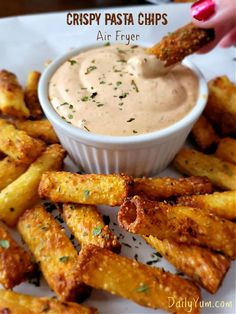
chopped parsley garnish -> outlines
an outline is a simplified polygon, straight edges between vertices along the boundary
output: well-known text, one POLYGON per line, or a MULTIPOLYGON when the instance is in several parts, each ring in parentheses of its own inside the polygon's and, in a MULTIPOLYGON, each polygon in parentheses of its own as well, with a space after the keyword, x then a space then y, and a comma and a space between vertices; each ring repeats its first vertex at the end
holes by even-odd
POLYGON ((91 96, 91 98, 95 98, 96 97, 98 93, 97 92, 93 92, 91 96))
POLYGON ((139 287, 135 289, 135 291, 140 292, 148 292, 149 291, 149 287, 144 283, 142 283, 139 287))
POLYGON ((132 49, 138 48, 138 45, 132 45, 131 48, 132 49))
POLYGON ((122 83, 121 81, 117 81, 116 84, 116 86, 120 86, 122 83))
POLYGON ((10 244, 8 240, 6 240, 2 239, 1 241, 0 239, 0 247, 6 249, 8 249, 10 246, 10 244))
POLYGON ((126 63, 127 61, 123 59, 119 59, 118 61, 117 59, 117 62, 126 63))
POLYGON ((95 63, 95 59, 94 58, 91 62, 91 63, 95 63))
POLYGON ((92 231, 92 234, 93 236, 97 236, 101 234, 102 230, 102 227, 98 226, 99 227, 95 227, 92 231))
POLYGON ((131 82, 131 86, 132 85, 134 90, 137 92, 139 92, 139 90, 135 81, 133 79, 131 82))
POLYGON ((117 51, 120 53, 124 53, 125 54, 127 52, 119 48, 117 48, 117 51))
POLYGON ((81 98, 81 102, 82 100, 84 102, 89 100, 89 96, 84 96, 81 98))
POLYGON ((63 256, 59 258, 59 261, 63 263, 65 263, 69 260, 69 256, 63 256))
POLYGON ((59 105, 62 106, 69 105, 69 103, 67 102, 65 102, 59 105))
POLYGON ((89 127, 84 126, 84 130, 85 129, 89 132, 91 131, 87 128, 89 127))
POLYGON ((111 45, 110 42, 108 42, 103 45, 105 46, 110 46, 111 45))
POLYGON ((124 103, 123 102, 118 104, 119 106, 123 106, 124 103))
POLYGON ((96 107, 101 107, 105 105, 101 103, 100 103, 96 105, 98 106, 96 107))
POLYGON ((105 81, 101 81, 100 84, 105 84, 105 81))
POLYGON ((135 120, 135 118, 130 118, 130 119, 125 122, 131 122, 135 120))
POLYGON ((74 108, 73 105, 70 104, 69 107, 69 109, 73 109, 74 108))
POLYGON ((68 119, 73 119, 73 115, 72 114, 68 114, 68 119))
POLYGON ((86 71, 85 73, 86 75, 90 73, 94 70, 98 68, 95 66, 89 66, 86 71))
POLYGON ((73 65, 77 63, 77 61, 75 60, 71 60, 73 59, 67 61, 71 64, 70 65, 74 66, 73 65))
POLYGON ((88 198, 90 194, 90 191, 88 190, 84 190, 83 194, 85 198, 88 198))
POLYGON ((128 94, 129 93, 124 93, 118 97, 121 99, 126 98, 128 94))

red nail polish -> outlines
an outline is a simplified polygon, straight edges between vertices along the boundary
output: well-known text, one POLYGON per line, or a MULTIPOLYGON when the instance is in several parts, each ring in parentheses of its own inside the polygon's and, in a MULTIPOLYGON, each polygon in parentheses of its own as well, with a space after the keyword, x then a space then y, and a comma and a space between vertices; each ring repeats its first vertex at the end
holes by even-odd
POLYGON ((213 0, 198 0, 198 1, 194 3, 191 7, 191 11, 192 17, 200 21, 205 21, 209 19, 215 12, 215 8, 216 8, 215 4, 213 0))

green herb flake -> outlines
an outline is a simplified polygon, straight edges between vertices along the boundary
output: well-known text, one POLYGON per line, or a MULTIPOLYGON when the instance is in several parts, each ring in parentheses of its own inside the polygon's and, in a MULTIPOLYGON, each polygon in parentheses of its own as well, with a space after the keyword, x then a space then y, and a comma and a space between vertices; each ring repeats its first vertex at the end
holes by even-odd
POLYGON ((125 104, 123 102, 118 104, 119 106, 123 106, 125 104))
POLYGON ((93 92, 90 97, 92 98, 92 99, 96 97, 98 93, 97 92, 93 92))
POLYGON ((83 96, 81 99, 81 101, 85 102, 89 100, 89 96, 83 96))
POLYGON ((100 103, 96 105, 98 106, 96 107, 101 107, 105 105, 101 103, 100 103))
POLYGON ((89 128, 85 126, 84 125, 84 129, 88 131, 89 132, 90 132, 89 128))
POLYGON ((73 105, 69 105, 69 109, 73 109, 75 107, 73 105))
POLYGON ((131 86, 132 85, 134 90, 137 92, 139 92, 139 90, 135 81, 133 79, 131 82, 131 86))
POLYGON ((86 71, 85 74, 86 75, 90 73, 96 69, 98 68, 95 66, 89 66, 86 71))
POLYGON ((121 99, 126 98, 128 94, 129 93, 124 93, 118 97, 121 99))
POLYGON ((127 61, 123 59, 119 59, 118 61, 117 59, 117 62, 124 63, 128 62, 127 61))
POLYGON ((68 117, 68 119, 73 119, 73 115, 71 114, 69 114, 68 117))
POLYGON ((103 45, 105 46, 110 46, 111 45, 110 42, 108 42, 103 45))
POLYGON ((125 122, 129 122, 127 123, 134 121, 136 119, 134 118, 131 118, 125 122))
POLYGON ((65 263, 69 260, 69 256, 63 256, 59 258, 59 261, 63 263, 65 263))
POLYGON ((141 283, 139 287, 134 290, 137 292, 148 292, 149 291, 149 287, 144 283, 142 283, 142 285, 141 283))
POLYGON ((67 61, 71 64, 70 65, 74 66, 73 65, 77 63, 77 61, 75 60, 71 60, 73 59, 67 61))
POLYGON ((116 84, 116 86, 120 86, 122 83, 121 81, 117 81, 116 84))
POLYGON ((99 85, 100 84, 105 84, 105 81, 100 81, 99 85))
POLYGON ((91 62, 91 63, 95 63, 95 59, 94 58, 91 62))
POLYGON ((101 234, 102 230, 102 227, 98 226, 96 227, 92 230, 92 234, 93 236, 97 236, 101 234))
POLYGON ((84 190, 83 194, 85 198, 88 198, 90 194, 90 191, 88 190, 84 190))
POLYGON ((8 240, 3 239, 1 240, 0 241, 0 247, 6 249, 8 249, 10 246, 10 244, 8 240))

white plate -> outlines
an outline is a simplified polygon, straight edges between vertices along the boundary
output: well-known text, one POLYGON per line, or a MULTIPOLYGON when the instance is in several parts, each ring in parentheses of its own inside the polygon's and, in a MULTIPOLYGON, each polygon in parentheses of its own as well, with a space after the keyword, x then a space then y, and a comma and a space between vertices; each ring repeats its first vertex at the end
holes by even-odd
MULTIPOLYGON (((132 12, 135 18, 141 12, 151 13, 158 12, 167 13, 169 22, 167 26, 122 26, 87 26, 66 26, 66 13, 47 14, 0 19, 0 67, 10 70, 17 74, 21 82, 25 82, 27 73, 31 70, 43 70, 45 61, 52 59, 70 49, 95 42, 98 30, 109 33, 114 35, 116 30, 121 30, 125 33, 136 33, 140 35, 139 41, 134 43, 145 45, 154 44, 166 33, 171 31, 189 21, 189 4, 177 5, 170 4, 163 6, 143 6, 130 8, 104 9, 98 12, 132 12)), ((236 313, 236 295, 235 291, 236 270, 234 262, 217 294, 213 296, 202 290, 202 295, 204 302, 202 310, 204 314, 236 313)), ((227 50, 217 49, 205 56, 196 55, 189 58, 197 64, 208 79, 225 74, 235 81, 235 50, 232 48, 227 50)), ((165 313, 162 311, 149 309, 137 305, 129 301, 111 295, 107 293, 94 290, 90 298, 84 303, 98 308, 101 314, 112 314, 165 313)), ((145 263, 152 258, 153 249, 146 245, 137 235, 135 242, 132 236, 112 224, 116 221, 117 210, 103 207, 101 211, 111 217, 111 226, 117 235, 121 235, 121 242, 127 243, 133 248, 123 245, 121 254, 132 257, 137 253, 140 261, 145 263)), ((49 296, 53 294, 42 279, 40 288, 28 283, 21 284, 13 290, 39 296, 49 296)), ((163 259, 154 265, 176 273, 175 269, 163 259)), ((160 175, 178 176, 177 172, 172 169, 168 169, 160 175)), ((68 163, 67 170, 78 170, 68 163)))

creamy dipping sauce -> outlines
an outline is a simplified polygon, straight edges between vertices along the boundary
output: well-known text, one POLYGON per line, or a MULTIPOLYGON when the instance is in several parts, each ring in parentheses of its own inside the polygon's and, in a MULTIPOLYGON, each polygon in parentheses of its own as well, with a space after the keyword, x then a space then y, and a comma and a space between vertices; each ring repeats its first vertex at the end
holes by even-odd
POLYGON ((179 64, 167 71, 156 57, 146 53, 146 49, 138 46, 116 45, 111 45, 90 50, 75 56, 60 66, 52 77, 49 84, 49 98, 54 108, 61 117, 71 124, 89 132, 106 135, 119 136, 136 135, 156 131, 167 127, 182 119, 195 105, 198 95, 198 79, 193 71, 184 66, 179 64))

